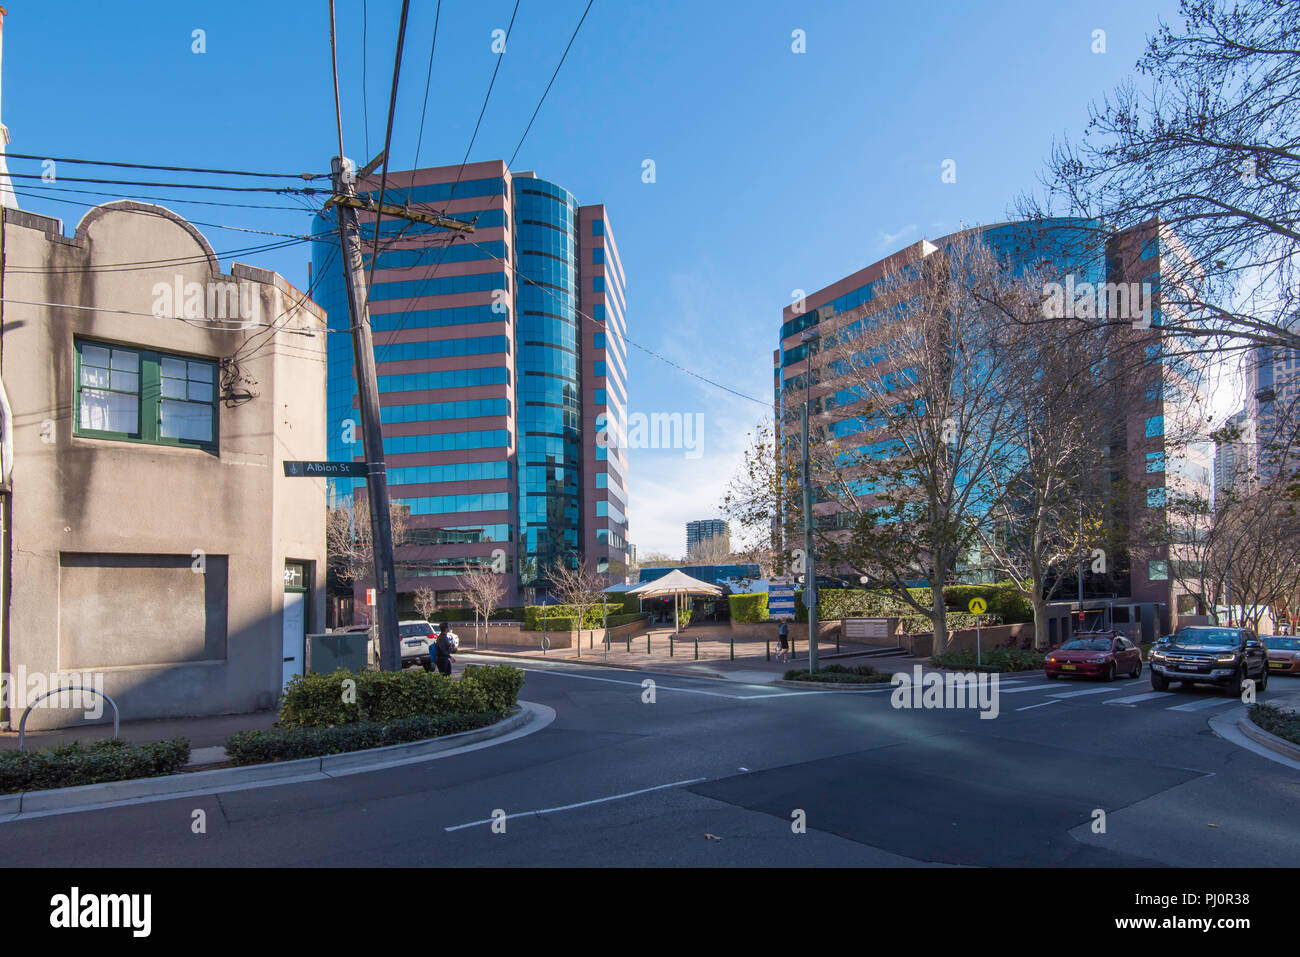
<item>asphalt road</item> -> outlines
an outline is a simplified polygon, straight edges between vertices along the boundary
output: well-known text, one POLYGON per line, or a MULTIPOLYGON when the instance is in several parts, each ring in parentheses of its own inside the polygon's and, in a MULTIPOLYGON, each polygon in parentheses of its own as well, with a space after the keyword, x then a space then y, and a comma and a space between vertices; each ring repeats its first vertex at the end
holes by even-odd
POLYGON ((978 710, 894 709, 889 689, 832 694, 592 667, 530 668, 521 698, 555 708, 556 720, 541 731, 496 746, 429 762, 333 779, 24 820, 0 825, 7 863, 18 866, 603 866, 775 865, 1290 866, 1300 859, 1300 773, 1221 740, 1206 726, 1208 717, 1242 708, 1208 689, 1153 695, 1146 677, 1108 685, 1050 682, 1035 674, 1002 682, 996 719, 980 719, 978 710), (194 810, 205 811, 206 833, 193 833, 194 810), (646 677, 656 681, 654 703, 643 701, 646 677))

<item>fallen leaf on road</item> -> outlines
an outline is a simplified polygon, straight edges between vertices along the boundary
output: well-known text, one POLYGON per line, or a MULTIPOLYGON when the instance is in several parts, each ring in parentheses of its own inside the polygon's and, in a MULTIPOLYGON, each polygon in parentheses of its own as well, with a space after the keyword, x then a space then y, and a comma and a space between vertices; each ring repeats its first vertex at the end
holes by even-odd
POLYGON ((1207 823, 1207 826, 1214 828, 1218 828, 1219 826, 1220 825, 1209 823, 1207 823))
POLYGON ((705 837, 708 839, 720 841, 723 839, 718 836, 711 833, 706 832, 705 837))

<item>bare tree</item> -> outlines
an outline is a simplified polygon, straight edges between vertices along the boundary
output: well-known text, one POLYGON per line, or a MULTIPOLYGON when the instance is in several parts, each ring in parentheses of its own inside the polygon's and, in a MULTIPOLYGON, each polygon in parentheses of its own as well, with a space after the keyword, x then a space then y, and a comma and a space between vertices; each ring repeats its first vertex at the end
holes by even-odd
MULTIPOLYGON (((352 582, 374 583, 374 555, 370 513, 364 502, 349 500, 338 508, 329 509, 326 518, 327 561, 341 580, 352 582)), ((407 543, 409 537, 409 507, 394 502, 390 504, 390 520, 394 548, 407 543)))
POLYGON ((431 619, 438 607, 436 593, 433 589, 427 587, 416 590, 414 597, 414 606, 420 617, 427 621, 431 619))
POLYGON ((1300 347, 1300 124, 1300 21, 1292 4, 1277 0, 1181 0, 1181 25, 1159 27, 1138 64, 1138 80, 1128 80, 1092 111, 1084 136, 1054 148, 1045 180, 1046 197, 1021 199, 1019 213, 1029 217, 1051 215, 1053 210, 1105 220, 1096 235, 1095 250, 1103 249, 1113 231, 1149 224, 1163 254, 1160 295, 1165 329, 1219 348, 1300 347))
POLYGON ((839 428, 836 438, 821 443, 813 481, 830 501, 815 509, 821 550, 829 564, 875 580, 932 622, 935 653, 946 650, 947 634, 943 589, 970 560, 976 529, 985 522, 998 502, 998 491, 988 478, 1004 468, 1015 447, 1005 428, 1013 406, 1001 371, 1012 358, 1013 341, 999 312, 987 303, 1000 295, 1005 278, 996 257, 978 236, 965 236, 944 249, 914 247, 894 271, 879 282, 872 303, 842 315, 823 337, 836 390, 822 400, 839 428), (920 601, 908 588, 919 580, 929 587, 930 602, 920 601))
POLYGON ((580 657, 582 631, 587 613, 602 602, 602 576, 591 569, 584 558, 579 558, 575 567, 562 560, 557 560, 548 567, 552 591, 562 604, 572 608, 577 619, 578 653, 580 657))
POLYGON ((491 616, 499 605, 506 591, 505 576, 485 567, 479 567, 472 570, 458 577, 458 586, 465 594, 475 612, 475 648, 479 643, 478 620, 481 615, 486 630, 491 616))
POLYGON ((783 575, 795 565, 800 520, 798 448, 786 429, 779 437, 772 422, 768 420, 759 424, 751 435, 740 466, 732 477, 720 505, 722 513, 728 517, 736 537, 733 542, 734 551, 748 563, 759 565, 761 576, 783 575))
POLYGON ((699 565, 726 564, 733 555, 728 540, 720 536, 705 539, 696 544, 695 548, 687 555, 688 564, 699 565))
POLYGON ((1015 452, 994 459, 989 474, 995 507, 988 520, 973 525, 984 559, 1027 597, 1034 611, 1036 648, 1049 646, 1048 604, 1072 572, 1086 561, 1093 573, 1107 574, 1107 557, 1116 555, 1124 538, 1129 500, 1126 466, 1125 412, 1132 398, 1131 376, 1107 376, 1107 356, 1124 354, 1124 343, 1115 343, 1109 331, 1064 319, 1045 325, 1029 325, 1043 310, 1044 274, 1033 268, 994 285, 988 305, 1004 316, 1012 348, 999 376, 1010 403, 1002 428, 1015 452))
POLYGON ((674 566, 684 564, 682 559, 672 557, 667 552, 649 552, 639 558, 639 567, 663 567, 674 566))

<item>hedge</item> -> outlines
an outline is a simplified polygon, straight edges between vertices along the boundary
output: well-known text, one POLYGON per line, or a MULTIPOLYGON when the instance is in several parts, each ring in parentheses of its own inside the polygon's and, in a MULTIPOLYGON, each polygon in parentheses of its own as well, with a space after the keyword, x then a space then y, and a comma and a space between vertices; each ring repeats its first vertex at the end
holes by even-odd
MULTIPOLYGON (((547 622, 547 630, 577 631, 575 622, 576 616, 573 606, 557 604, 544 606, 527 606, 524 611, 524 630, 542 631, 541 614, 544 609, 547 622)), ((598 603, 585 611, 583 628, 588 629, 600 627, 607 606, 598 603)), ((624 606, 620 604, 609 603, 608 607, 610 617, 614 615, 616 610, 624 606)))
POLYGON ((1025 623, 1034 621, 1032 604, 1024 593, 1013 586, 983 585, 954 585, 944 589, 945 607, 967 613, 970 601, 976 597, 986 599, 988 614, 997 616, 1005 623, 1025 623))
MULTIPOLYGON (((475 616, 475 611, 471 608, 447 608, 435 610, 427 620, 431 622, 466 622, 473 623, 475 616)), ((490 621, 523 621, 525 610, 521 607, 509 607, 496 609, 490 617, 490 621)), ((415 618, 421 617, 415 612, 415 618)))
POLYGON ((976 666, 977 655, 975 651, 964 650, 949 652, 932 657, 930 663, 935 667, 1004 672, 1014 672, 1038 670, 1044 668, 1045 658, 1043 654, 1031 651, 1007 648, 996 648, 984 651, 980 657, 982 665, 976 666))
POLYGON ((285 728, 320 727, 371 722, 388 722, 409 717, 507 710, 515 704, 524 679, 523 671, 509 665, 477 666, 466 666, 460 680, 415 669, 396 672, 338 670, 330 674, 299 675, 290 680, 280 707, 278 725, 285 728), (355 694, 345 694, 344 680, 355 681, 355 694))
POLYGON ((768 621, 768 593, 733 594, 728 598, 731 618, 734 622, 751 623, 768 621))
POLYGON ((280 728, 237 732, 228 739, 225 746, 226 753, 236 765, 243 765, 308 758, 386 746, 474 730, 494 723, 505 717, 500 711, 486 711, 466 714, 419 715, 387 722, 363 722, 330 727, 280 728))
POLYGON ((133 745, 119 738, 97 740, 86 746, 76 742, 46 751, 0 751, 0 793, 6 793, 76 786, 178 773, 184 769, 190 758, 189 738, 179 737, 142 745, 133 745))

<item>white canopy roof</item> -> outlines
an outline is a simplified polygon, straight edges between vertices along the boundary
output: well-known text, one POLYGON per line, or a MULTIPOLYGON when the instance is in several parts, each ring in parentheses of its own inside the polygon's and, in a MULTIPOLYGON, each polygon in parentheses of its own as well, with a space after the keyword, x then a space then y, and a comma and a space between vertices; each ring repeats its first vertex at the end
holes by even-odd
POLYGON ((643 583, 629 590, 628 594, 635 594, 645 597, 679 594, 698 594, 716 596, 722 595, 722 589, 716 585, 696 579, 687 575, 679 569, 675 569, 659 579, 643 583))

